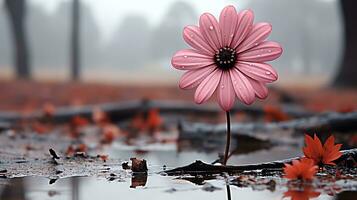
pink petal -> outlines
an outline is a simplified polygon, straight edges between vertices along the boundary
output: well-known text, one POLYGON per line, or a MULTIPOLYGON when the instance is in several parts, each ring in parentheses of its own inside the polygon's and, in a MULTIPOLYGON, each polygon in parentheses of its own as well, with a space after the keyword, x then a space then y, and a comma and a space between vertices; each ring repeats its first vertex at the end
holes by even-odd
POLYGON ((265 84, 261 82, 260 82, 248 77, 248 81, 249 80, 251 84, 254 89, 255 93, 256 96, 261 99, 265 99, 268 95, 268 90, 265 84))
POLYGON ((245 62, 239 61, 238 63, 237 61, 236 67, 239 71, 243 72, 243 73, 251 78, 260 82, 269 83, 277 80, 278 76, 277 72, 268 64, 264 63, 259 63, 245 62))
POLYGON ((212 14, 208 13, 205 13, 201 15, 199 22, 199 27, 202 34, 206 40, 210 45, 213 49, 218 50, 222 47, 222 41, 220 28, 218 23, 216 19, 212 14))
POLYGON ((249 33, 246 37, 237 48, 237 53, 239 53, 249 49, 253 47, 258 45, 262 42, 268 37, 272 30, 272 26, 268 23, 258 23, 252 26, 254 27, 251 29, 249 33))
POLYGON ((215 91, 220 81, 222 73, 222 70, 217 69, 213 72, 202 81, 196 90, 194 97, 196 103, 200 104, 208 100, 212 95, 215 91))
POLYGON ((244 61, 259 62, 265 62, 274 60, 281 56, 282 52, 283 51, 281 47, 278 43, 269 41, 265 41, 254 47, 246 51, 239 54, 238 55, 238 60, 244 61))
POLYGON ((244 10, 240 12, 239 12, 237 16, 237 21, 236 32, 233 40, 231 44, 231 47, 235 49, 236 48, 237 48, 240 43, 244 40, 250 31, 252 27, 254 18, 254 13, 250 10, 244 10))
POLYGON ((241 73, 238 69, 234 68, 235 69, 230 70, 230 73, 233 84, 234 89, 237 96, 242 102, 248 105, 252 104, 254 102, 255 98, 255 93, 254 89, 246 76, 241 73))
POLYGON ((201 33, 199 27, 195 26, 186 26, 184 29, 183 33, 183 37, 186 42, 192 47, 197 50, 203 53, 204 54, 210 55, 214 55, 215 53, 214 49, 209 45, 201 33))
POLYGON ((184 49, 186 50, 181 50, 176 53, 173 57, 171 61, 173 67, 180 70, 193 70, 208 66, 213 64, 214 62, 212 58, 212 56, 208 56, 191 49, 184 49))
POLYGON ((213 66, 209 66, 195 70, 190 70, 184 73, 180 80, 179 85, 180 88, 183 89, 191 89, 198 86, 202 81, 205 78, 211 73, 214 71, 215 67, 215 65, 211 65, 213 66))
POLYGON ((223 71, 219 86, 217 90, 218 90, 218 102, 222 109, 226 111, 228 111, 233 107, 235 100, 235 94, 230 75, 231 74, 227 71, 223 71))
POLYGON ((229 47, 234 36, 236 31, 237 19, 237 12, 234 6, 226 6, 222 11, 220 15, 219 22, 220 27, 222 35, 222 42, 223 46, 229 47))

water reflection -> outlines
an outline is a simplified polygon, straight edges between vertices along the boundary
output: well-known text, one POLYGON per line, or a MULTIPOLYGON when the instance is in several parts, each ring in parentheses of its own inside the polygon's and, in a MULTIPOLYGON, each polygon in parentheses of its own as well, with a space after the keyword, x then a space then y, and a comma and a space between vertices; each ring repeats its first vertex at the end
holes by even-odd
POLYGON ((144 187, 146 185, 148 177, 146 173, 144 174, 134 174, 131 179, 131 184, 130 188, 135 188, 140 186, 144 187))
POLYGON ((170 177, 149 174, 150 177, 144 176, 137 176, 132 178, 118 179, 109 182, 106 178, 90 177, 80 177, 60 179, 55 183, 50 185, 47 178, 31 177, 11 179, 2 190, 0 185, 0 200, 24 200, 45 199, 68 200, 96 200, 100 199, 113 200, 123 197, 128 200, 135 199, 144 199, 149 197, 158 200, 171 200, 194 199, 217 200, 217 199, 226 200, 231 200, 233 196, 240 197, 244 199, 259 200, 263 198, 270 199, 277 199, 282 193, 263 191, 254 191, 244 188, 232 187, 227 184, 225 180, 209 180, 203 185, 196 185, 189 182, 180 180, 170 177))
POLYGON ((288 188, 290 189, 286 192, 284 194, 283 198, 288 198, 292 200, 310 200, 310 199, 319 197, 321 193, 320 192, 316 192, 311 186, 301 186, 297 188, 288 188))
POLYGON ((25 197, 26 189, 24 185, 24 180, 22 179, 11 179, 5 186, 3 189, 3 190, 0 195, 0 199, 3 200, 25 200, 25 197))
POLYGON ((228 183, 226 186, 227 198, 227 200, 231 200, 231 193, 230 186, 228 183))

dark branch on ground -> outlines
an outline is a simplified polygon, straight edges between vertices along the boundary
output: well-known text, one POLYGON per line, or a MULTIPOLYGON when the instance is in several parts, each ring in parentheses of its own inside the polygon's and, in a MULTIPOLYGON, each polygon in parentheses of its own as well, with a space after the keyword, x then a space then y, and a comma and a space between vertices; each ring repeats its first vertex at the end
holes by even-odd
MULTIPOLYGON (((289 159, 270 162, 257 164, 248 165, 234 166, 226 165, 228 166, 219 165, 215 165, 204 163, 198 160, 193 163, 186 166, 180 167, 174 169, 163 171, 167 174, 171 176, 182 175, 194 175, 192 176, 201 175, 207 175, 227 173, 230 174, 237 174, 241 173, 245 171, 251 171, 262 170, 262 173, 272 171, 281 171, 285 164, 291 163, 292 160, 301 159, 298 157, 289 159)), ((357 161, 357 149, 346 150, 342 151, 343 155, 337 160, 334 162, 338 165, 345 165, 347 160, 351 158, 357 161)))

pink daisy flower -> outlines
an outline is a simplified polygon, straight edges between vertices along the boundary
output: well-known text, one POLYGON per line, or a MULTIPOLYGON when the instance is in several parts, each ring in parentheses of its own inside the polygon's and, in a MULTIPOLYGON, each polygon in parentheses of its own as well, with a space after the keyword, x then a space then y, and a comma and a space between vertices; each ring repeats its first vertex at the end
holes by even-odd
POLYGON ((282 55, 282 48, 277 42, 265 41, 273 29, 269 23, 259 23, 253 24, 254 15, 251 10, 244 10, 237 13, 235 6, 227 6, 222 11, 218 22, 211 13, 206 13, 202 14, 199 20, 199 26, 188 26, 183 29, 183 39, 193 48, 178 51, 173 57, 171 63, 176 69, 183 70, 187 70, 180 79, 179 87, 183 89, 191 89, 197 87, 194 97, 195 102, 200 104, 206 101, 217 91, 217 96, 218 102, 223 110, 228 111, 233 107, 236 97, 241 101, 248 105, 253 103, 256 97, 262 99, 266 98, 268 94, 266 84, 277 80, 278 76, 276 71, 270 65, 265 62, 274 60, 282 55))

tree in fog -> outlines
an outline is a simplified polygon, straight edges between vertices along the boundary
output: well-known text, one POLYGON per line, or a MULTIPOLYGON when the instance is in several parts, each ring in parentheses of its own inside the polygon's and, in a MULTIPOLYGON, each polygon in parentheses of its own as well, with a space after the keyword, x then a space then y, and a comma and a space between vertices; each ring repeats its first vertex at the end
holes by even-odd
POLYGON ((29 79, 31 74, 30 70, 29 57, 28 46, 27 42, 25 21, 26 17, 26 5, 25 0, 5 0, 5 4, 7 9, 10 23, 12 32, 14 51, 14 62, 16 73, 17 78, 29 79))
POLYGON ((182 41, 182 35, 183 27, 189 24, 194 24, 192 25, 198 24, 197 15, 195 11, 190 4, 183 2, 179 1, 172 4, 162 19, 161 23, 157 26, 152 35, 151 46, 152 50, 151 52, 152 56, 156 59, 164 59, 168 58, 173 55, 176 51, 180 49, 185 48, 185 44, 182 41))
POLYGON ((106 48, 105 57, 109 65, 122 68, 138 68, 144 66, 148 61, 148 55, 151 50, 157 47, 148 47, 151 31, 148 22, 145 17, 138 15, 131 15, 125 17, 121 22, 117 29, 114 33, 106 48))
MULTIPOLYGON (((39 70, 47 69, 52 72, 65 71, 69 71, 70 59, 70 41, 71 19, 71 2, 63 2, 59 4, 54 13, 47 13, 41 5, 42 4, 29 4, 28 22, 29 28, 29 39, 32 49, 32 58, 34 66, 39 70)), ((82 2, 81 7, 82 24, 81 29, 82 39, 81 46, 82 49, 81 54, 81 58, 84 70, 89 66, 96 66, 100 56, 100 38, 99 29, 96 23, 91 8, 82 2)))
POLYGON ((344 36, 345 38, 344 43, 345 47, 343 52, 342 61, 341 65, 335 80, 335 85, 340 86, 357 87, 357 40, 357 12, 354 10, 357 6, 357 0, 340 0, 342 12, 344 23, 344 36))
POLYGON ((71 71, 71 76, 72 80, 78 80, 80 75, 80 64, 81 66, 80 58, 81 60, 80 52, 81 54, 80 48, 80 40, 81 34, 80 30, 81 22, 81 11, 80 13, 81 8, 80 1, 78 0, 72 0, 72 4, 71 11, 72 9, 71 16, 71 35, 70 46, 71 44, 70 53, 71 51, 70 56, 71 63, 70 61, 71 71))
MULTIPOLYGON (((9 27, 8 23, 9 24, 6 18, 6 14, 7 14, 5 11, 6 8, 0 4, 0 28, 1 26, 0 30, 0 67, 9 66, 10 66, 11 61, 10 59, 11 53, 10 55, 9 49, 11 48, 10 35, 9 27)), ((1 70, 3 70, 2 67, 1 70)))

